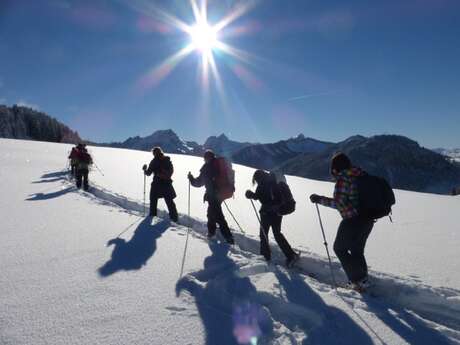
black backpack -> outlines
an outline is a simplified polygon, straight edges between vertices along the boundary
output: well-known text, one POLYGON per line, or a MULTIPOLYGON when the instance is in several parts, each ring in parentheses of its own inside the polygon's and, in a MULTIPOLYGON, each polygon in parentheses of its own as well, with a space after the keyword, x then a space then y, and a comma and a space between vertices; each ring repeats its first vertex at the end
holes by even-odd
POLYGON ((362 216, 372 219, 378 219, 391 214, 391 208, 395 203, 395 196, 392 189, 386 180, 383 178, 371 175, 366 173, 356 178, 359 200, 358 213, 362 216))
MULTIPOLYGON (((289 186, 288 185, 285 177, 281 172, 272 171, 268 174, 274 183, 281 199, 281 202, 277 210, 277 214, 284 216, 293 213, 295 210, 296 204, 289 186)), ((275 190, 272 190, 273 195, 275 190)))
POLYGON ((280 192, 281 198, 281 203, 277 212, 280 215, 287 215, 293 213, 295 210, 296 203, 292 195, 292 193, 287 183, 281 181, 277 183, 277 187, 279 192, 280 192))

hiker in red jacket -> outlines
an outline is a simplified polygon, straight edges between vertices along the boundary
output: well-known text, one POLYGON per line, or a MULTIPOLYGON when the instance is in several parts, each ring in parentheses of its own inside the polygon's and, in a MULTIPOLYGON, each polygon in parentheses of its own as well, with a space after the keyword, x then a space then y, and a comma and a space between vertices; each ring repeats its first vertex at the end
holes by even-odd
POLYGON ((83 184, 83 188, 86 192, 89 188, 89 183, 88 179, 89 169, 93 161, 91 156, 88 152, 84 144, 77 144, 77 153, 76 158, 77 162, 76 173, 76 184, 77 188, 81 188, 83 184))
POLYGON ((76 177, 76 174, 78 162, 77 160, 78 156, 78 150, 77 146, 76 146, 72 148, 68 158, 70 160, 71 174, 72 177, 76 177))

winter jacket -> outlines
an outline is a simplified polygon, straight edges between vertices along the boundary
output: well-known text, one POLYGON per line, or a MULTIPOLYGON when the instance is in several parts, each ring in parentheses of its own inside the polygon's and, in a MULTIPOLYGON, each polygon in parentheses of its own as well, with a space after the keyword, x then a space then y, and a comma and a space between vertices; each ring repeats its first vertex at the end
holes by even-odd
POLYGON ((71 161, 71 165, 76 165, 77 163, 78 155, 79 151, 78 149, 74 147, 71 151, 68 157, 71 161))
POLYGON ((190 179, 190 182, 193 187, 200 187, 205 186, 206 191, 204 196, 204 200, 207 201, 210 199, 217 199, 217 190, 215 181, 218 174, 218 171, 215 163, 216 159, 215 158, 204 164, 200 170, 200 174, 198 177, 190 179))
POLYGON ((337 209, 340 213, 343 219, 347 219, 355 217, 358 215, 358 209, 359 203, 357 186, 356 182, 356 178, 363 175, 364 171, 357 167, 353 167, 342 171, 336 176, 336 181, 333 198, 321 196, 318 202, 324 206, 325 206, 337 209))
POLYGON ((255 192, 251 198, 260 201, 261 203, 260 213, 276 213, 276 212, 282 203, 282 197, 281 192, 277 183, 275 179, 274 179, 269 176, 266 177, 257 187, 255 192))
POLYGON ((77 159, 76 157, 77 162, 77 166, 78 170, 88 170, 90 165, 93 163, 91 155, 85 150, 78 150, 77 159))
POLYGON ((163 156, 161 157, 156 157, 150 162, 149 166, 145 172, 146 175, 149 176, 153 173, 153 178, 151 186, 151 198, 166 198, 173 199, 176 197, 176 193, 172 185, 172 181, 171 177, 173 173, 173 166, 169 156, 163 156))

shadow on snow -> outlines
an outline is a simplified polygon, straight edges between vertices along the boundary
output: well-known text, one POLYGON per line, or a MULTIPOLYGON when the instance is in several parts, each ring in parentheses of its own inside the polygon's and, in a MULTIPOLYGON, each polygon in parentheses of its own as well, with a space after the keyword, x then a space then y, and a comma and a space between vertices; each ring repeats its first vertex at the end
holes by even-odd
POLYGON ((103 277, 106 277, 122 270, 138 270, 142 268, 153 255, 157 248, 156 240, 170 227, 170 221, 161 221, 151 226, 151 217, 146 217, 137 227, 132 237, 129 241, 118 237, 112 239, 108 241, 107 246, 114 246, 111 259, 98 269, 99 275, 103 277))

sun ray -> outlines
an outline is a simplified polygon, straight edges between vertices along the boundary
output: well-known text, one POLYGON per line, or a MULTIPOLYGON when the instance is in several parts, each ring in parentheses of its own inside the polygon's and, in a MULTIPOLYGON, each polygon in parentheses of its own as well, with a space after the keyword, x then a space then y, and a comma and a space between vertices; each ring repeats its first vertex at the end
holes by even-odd
POLYGON ((228 103, 226 97, 225 89, 214 58, 213 55, 210 55, 209 63, 211 72, 213 76, 216 86, 218 92, 219 98, 223 106, 225 114, 226 113, 230 112, 229 111, 228 103))
MULTIPOLYGON (((170 56, 151 70, 139 80, 137 84, 143 90, 156 86, 164 79, 173 72, 175 68, 186 56, 195 51, 199 57, 200 84, 203 94, 207 97, 211 85, 215 85, 222 104, 227 108, 227 102, 223 80, 217 65, 216 58, 222 58, 226 55, 245 64, 256 66, 255 62, 263 60, 243 50, 232 46, 220 40, 226 33, 222 30, 228 27, 227 34, 232 31, 231 24, 254 8, 260 0, 248 0, 235 6, 231 11, 215 24, 208 23, 208 0, 188 0, 194 19, 194 23, 188 24, 170 13, 146 0, 118 0, 126 3, 137 11, 187 34, 189 38, 189 42, 186 46, 170 56)), ((256 87, 261 85, 257 78, 241 65, 236 65, 227 59, 223 61, 229 64, 230 70, 242 80, 246 86, 256 87)))
POLYGON ((190 45, 183 48, 179 51, 167 58, 159 65, 153 68, 144 76, 137 83, 141 90, 145 90, 157 85, 166 77, 171 73, 180 61, 193 51, 193 47, 190 45))
POLYGON ((147 16, 155 19, 172 26, 184 32, 188 32, 191 27, 178 18, 156 6, 150 2, 143 0, 132 0, 128 1, 124 0, 122 1, 135 10, 147 16))
POLYGON ((234 57, 239 60, 244 62, 248 64, 250 64, 253 59, 257 58, 257 57, 247 52, 229 45, 220 41, 217 41, 216 44, 217 49, 218 49, 225 53, 234 57))
POLYGON ((254 1, 248 1, 243 4, 236 7, 235 10, 230 13, 216 24, 215 27, 216 31, 220 31, 224 28, 243 15, 247 13, 251 10, 257 5, 258 1, 252 0, 254 1))

